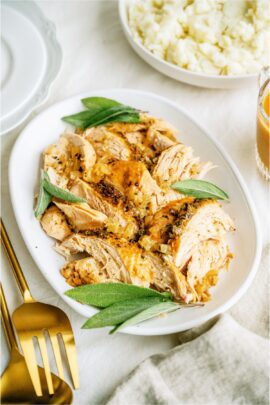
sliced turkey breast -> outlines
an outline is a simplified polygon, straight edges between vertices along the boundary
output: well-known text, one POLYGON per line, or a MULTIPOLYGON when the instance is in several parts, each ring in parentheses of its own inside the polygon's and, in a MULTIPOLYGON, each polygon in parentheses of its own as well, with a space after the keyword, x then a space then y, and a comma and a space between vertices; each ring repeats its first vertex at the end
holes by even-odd
POLYGON ((172 252, 176 266, 181 268, 185 265, 200 242, 210 239, 220 239, 225 236, 226 232, 236 230, 233 222, 229 215, 224 212, 220 204, 214 200, 200 200, 189 205, 186 217, 185 218, 176 233, 174 238, 171 244, 172 252))
POLYGON ((176 144, 177 142, 175 136, 176 132, 178 131, 166 122, 160 119, 153 119, 152 123, 147 130, 146 137, 145 141, 147 145, 151 145, 155 151, 159 153, 168 148, 176 144))
POLYGON ((155 270, 151 262, 144 254, 143 250, 137 246, 133 244, 123 244, 123 243, 116 246, 117 251, 121 257, 122 261, 130 276, 132 284, 138 285, 140 286, 149 287, 153 281, 154 277, 154 272, 155 270))
POLYGON ((76 195, 85 199, 87 203, 69 203, 56 198, 52 200, 53 206, 48 207, 41 220, 41 224, 47 234, 58 240, 56 250, 70 261, 60 270, 68 283, 73 286, 95 283, 110 282, 125 282, 172 293, 175 300, 185 302, 207 301, 210 296, 209 290, 217 281, 219 271, 227 266, 232 256, 225 240, 226 233, 234 229, 233 220, 223 211, 218 201, 207 199, 202 200, 182 195, 170 187, 174 182, 189 179, 201 179, 214 165, 209 162, 201 162, 200 158, 194 155, 192 147, 179 143, 176 136, 177 132, 171 125, 162 120, 141 112, 139 123, 112 122, 105 125, 86 129, 76 129, 76 133, 65 132, 60 138, 57 144, 49 146, 44 152, 44 169, 48 174, 52 183, 76 195))
POLYGON ((175 144, 176 142, 175 136, 176 130, 163 120, 152 117, 145 114, 141 114, 141 122, 137 124, 121 123, 113 123, 108 125, 107 128, 111 131, 118 134, 130 144, 131 148, 131 155, 134 160, 149 161, 147 158, 152 158, 165 149, 175 144))
POLYGON ((96 160, 96 154, 91 144, 85 140, 82 136, 74 133, 65 133, 61 136, 57 145, 52 145, 47 148, 46 149, 43 154, 44 162, 44 171, 51 170, 51 177, 55 184, 61 186, 59 183, 61 176, 63 181, 67 182, 70 177, 81 177, 89 181, 91 177, 91 172, 96 160))
POLYGON ((69 154, 65 147, 66 143, 61 140, 61 137, 58 144, 54 144, 47 147, 43 152, 43 168, 48 174, 51 182, 61 188, 66 188, 69 180, 68 175, 69 175, 68 166, 69 154))
POLYGON ((90 143, 86 141, 83 137, 77 134, 73 133, 66 133, 61 136, 62 139, 67 141, 66 147, 69 151, 70 157, 69 162, 73 161, 73 170, 78 170, 78 171, 82 170, 82 176, 85 181, 90 181, 91 177, 91 171, 96 161, 96 154, 94 149, 90 143))
POLYGON ((160 245, 167 245, 166 253, 172 254, 176 266, 182 268, 190 259, 194 250, 200 242, 210 239, 219 239, 223 237, 227 231, 235 230, 233 222, 229 216, 223 210, 220 204, 215 200, 194 200, 191 198, 185 198, 170 203, 157 212, 153 217, 152 223, 148 230, 148 234, 153 242, 153 249, 160 249, 160 245))
POLYGON ((110 175, 105 176, 123 193, 124 193, 128 200, 134 203, 138 207, 145 208, 148 206, 152 211, 156 209, 158 205, 166 200, 165 192, 160 188, 147 169, 144 163, 135 161, 129 162, 118 161, 111 164, 112 169, 110 175))
POLYGON ((79 179, 76 179, 70 189, 71 192, 78 196, 86 199, 88 203, 91 208, 96 209, 102 212, 107 215, 114 213, 113 208, 123 206, 124 200, 124 196, 119 190, 103 180, 103 181, 96 183, 92 183, 90 184, 79 179))
MULTIPOLYGON (((74 255, 81 252, 87 252, 95 261, 96 265, 99 269, 99 274, 95 273, 95 277, 100 277, 100 279, 108 278, 115 281, 130 282, 130 277, 128 272, 126 269, 116 248, 103 239, 75 234, 64 240, 57 248, 58 252, 67 257, 74 255)), ((77 272, 81 267, 77 266, 77 272)))
MULTIPOLYGON (((202 179, 210 170, 211 170, 217 167, 216 165, 215 165, 211 162, 202 162, 194 164, 193 164, 190 171, 189 177, 186 178, 202 179)), ((181 177, 181 180, 185 179, 181 177)))
POLYGON ((75 260, 67 263, 62 267, 60 271, 63 276, 66 280, 69 285, 74 286, 78 286, 86 284, 92 284, 104 282, 111 282, 110 278, 107 276, 107 272, 102 270, 99 264, 95 259, 91 257, 87 257, 79 260, 75 260))
POLYGON ((68 153, 66 149, 66 142, 63 142, 63 141, 60 136, 59 143, 50 145, 43 151, 44 169, 46 171, 50 168, 56 170, 58 174, 65 174, 66 167, 68 158, 68 153))
POLYGON ((170 241, 173 236, 175 231, 181 226, 184 219, 189 217, 188 211, 190 204, 194 203, 194 198, 190 197, 186 197, 179 200, 172 201, 156 212, 154 216, 151 219, 150 225, 148 229, 147 235, 149 235, 153 241, 159 244, 166 244, 170 241))
POLYGON ((210 162, 204 163, 200 163, 198 158, 194 158, 193 153, 193 149, 183 144, 178 143, 166 149, 161 153, 155 166, 152 173, 153 178, 157 180, 158 184, 164 184, 164 183, 168 185, 173 183, 176 181, 189 178, 200 178, 205 175, 207 171, 214 167, 210 162))
MULTIPOLYGON (((121 123, 113 123, 108 126, 109 130, 113 132, 125 142, 128 146, 130 151, 129 160, 133 160, 145 163, 152 165, 152 159, 155 155, 155 150, 146 142, 146 138, 147 124, 142 122, 137 124, 121 123)), ((120 160, 128 160, 126 159, 117 159, 120 160)))
POLYGON ((166 291, 171 292, 174 298, 179 301, 189 302, 192 298, 192 293, 188 291, 189 288, 185 278, 171 262, 165 261, 160 257, 154 253, 148 252, 134 244, 124 244, 120 242, 111 241, 117 250, 130 276, 132 283, 140 286, 149 287, 156 289, 159 291, 166 291))
POLYGON ((171 292, 176 300, 182 301, 186 302, 192 298, 192 294, 187 294, 188 287, 184 276, 178 272, 176 268, 172 263, 164 262, 159 256, 149 252, 147 252, 134 244, 126 244, 112 241, 124 264, 130 276, 132 284, 134 284, 146 287, 151 287, 156 289, 159 291, 167 291, 171 292))
MULTIPOLYGON (((107 124, 106 127, 110 132, 125 136, 126 134, 143 131, 147 128, 147 124, 143 119, 138 123, 134 123, 116 122, 112 122, 107 124)), ((141 117, 142 119, 142 114, 141 117)))
POLYGON ((114 162, 110 165, 111 169, 111 173, 105 177, 111 182, 123 193, 124 193, 128 200, 132 202, 137 206, 142 206, 146 207, 150 200, 151 196, 155 195, 161 192, 159 187, 147 169, 144 163, 135 161, 126 162, 124 161, 118 161, 114 162))
POLYGON ((81 253, 85 252, 84 239, 85 238, 89 236, 82 235, 78 233, 72 233, 72 234, 63 240, 62 243, 57 243, 55 246, 55 250, 64 257, 69 260, 78 254, 81 253))
POLYGON ((65 176, 61 175, 58 174, 56 170, 51 167, 50 166, 47 170, 47 173, 49 177, 50 182, 55 185, 63 189, 69 190, 68 189, 69 178, 65 176))
POLYGON ((117 200, 117 195, 115 201, 115 205, 112 204, 112 199, 110 198, 106 199, 106 197, 100 193, 93 187, 87 183, 79 179, 77 179, 72 186, 70 191, 76 195, 86 199, 88 203, 91 208, 100 212, 104 214, 108 217, 107 225, 110 231, 121 236, 125 236, 129 239, 132 239, 138 231, 138 226, 134 218, 130 215, 125 212, 125 206, 120 204, 117 200))
POLYGON ((87 257, 82 259, 72 261, 67 263, 62 267, 60 271, 66 280, 69 285, 74 286, 78 286, 86 284, 92 284, 110 282, 124 282, 121 271, 116 271, 116 266, 105 266, 99 261, 99 257, 96 259, 92 257, 87 257))
POLYGON ((46 211, 42 217, 40 222, 42 227, 47 234, 52 237, 58 240, 58 241, 62 241, 68 236, 72 233, 70 229, 66 220, 65 216, 61 210, 55 206, 50 206, 46 211))
POLYGON ((156 130, 167 137, 173 141, 176 141, 176 135, 178 131, 173 125, 163 119, 150 116, 144 115, 144 120, 145 118, 146 122, 150 122, 150 124, 148 127, 156 130))
MULTIPOLYGON (((198 293, 196 291, 196 287, 197 283, 202 284, 205 277, 210 271, 216 271, 218 272, 223 269, 227 268, 232 257, 232 255, 226 242, 224 238, 218 240, 212 239, 201 242, 193 252, 192 257, 188 263, 186 271, 187 275, 187 280, 189 284, 193 290, 196 294, 199 301, 201 297, 198 297, 198 293)), ((197 291, 200 292, 200 286, 197 291)))
POLYGON ((144 139, 144 135, 142 131, 132 131, 134 132, 129 132, 125 133, 125 138, 130 145, 133 146, 141 144, 142 146, 144 139))
POLYGON ((159 184, 169 182, 170 184, 180 179, 182 173, 185 167, 188 163, 193 157, 193 151, 191 147, 186 146, 182 144, 176 144, 166 149, 161 153, 155 166, 152 173, 154 179, 156 179, 159 184))
POLYGON ((168 136, 164 135, 158 130, 156 128, 150 127, 148 131, 147 132, 146 139, 149 144, 153 147, 155 151, 160 152, 176 144, 176 141, 172 140, 168 136))
POLYGON ((109 156, 119 160, 128 160, 130 157, 130 150, 126 141, 120 136, 110 131, 106 127, 102 126, 101 127, 91 128, 87 129, 83 134, 86 140, 90 142, 93 146, 96 152, 99 157, 109 156))
POLYGON ((147 253, 134 244, 127 244, 123 242, 111 240, 105 241, 101 239, 77 235, 73 235, 60 244, 57 250, 62 254, 70 256, 82 252, 87 252, 91 257, 70 262, 63 266, 61 273, 67 280, 70 285, 79 285, 89 283, 112 281, 115 282, 120 281, 129 282, 136 285, 155 288, 160 291, 170 291, 177 300, 188 302, 193 295, 187 293, 188 289, 185 278, 181 273, 177 274, 174 266, 170 263, 166 263, 159 257, 151 253, 147 253))
POLYGON ((193 296, 184 276, 176 267, 170 260, 166 260, 166 255, 162 258, 159 256, 148 251, 146 254, 147 259, 151 262, 154 268, 154 276, 152 281, 151 286, 159 291, 166 291, 171 292, 175 300, 188 303, 192 300, 193 296))
POLYGON ((148 215, 146 218, 146 226, 152 219, 152 215, 154 214, 163 207, 172 202, 180 199, 185 198, 185 196, 174 190, 170 188, 159 188, 159 192, 151 196, 148 208, 148 215))
POLYGON ((171 201, 181 199, 183 196, 171 188, 159 187, 157 183, 153 178, 143 162, 131 161, 127 162, 123 161, 116 161, 108 165, 110 168, 110 172, 103 176, 111 183, 126 197, 127 201, 142 209, 147 209, 147 214, 148 216, 155 213, 159 209, 171 201))
POLYGON ((54 200, 54 204, 64 213, 72 227, 76 231, 84 231, 102 228, 104 226, 107 219, 107 216, 101 212, 93 209, 89 207, 87 203, 64 203, 54 200))
POLYGON ((113 240, 105 241, 102 239, 96 238, 75 234, 68 238, 61 244, 57 246, 57 251, 67 257, 80 253, 86 252, 93 257, 95 261, 102 264, 102 268, 99 272, 115 270, 116 267, 121 269, 121 273, 125 274, 125 278, 131 281, 135 284, 149 286, 152 279, 152 273, 153 267, 142 255, 142 250, 135 246, 128 244, 115 241, 115 245, 113 245, 113 240))

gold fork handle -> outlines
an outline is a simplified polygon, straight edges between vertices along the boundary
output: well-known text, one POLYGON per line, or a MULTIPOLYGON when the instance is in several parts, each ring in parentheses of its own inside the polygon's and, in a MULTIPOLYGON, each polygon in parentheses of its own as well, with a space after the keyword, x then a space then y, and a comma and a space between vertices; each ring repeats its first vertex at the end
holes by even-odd
POLYGON ((17 283, 21 292, 25 302, 30 303, 30 302, 34 302, 34 300, 30 292, 28 285, 24 276, 18 260, 9 238, 3 222, 1 218, 1 240, 4 247, 10 263, 17 283))
POLYGON ((1 316, 3 323, 6 336, 9 347, 10 350, 15 349, 19 349, 18 348, 14 332, 12 325, 12 323, 7 306, 7 305, 4 293, 2 286, 2 282, 0 285, 1 305, 1 316))

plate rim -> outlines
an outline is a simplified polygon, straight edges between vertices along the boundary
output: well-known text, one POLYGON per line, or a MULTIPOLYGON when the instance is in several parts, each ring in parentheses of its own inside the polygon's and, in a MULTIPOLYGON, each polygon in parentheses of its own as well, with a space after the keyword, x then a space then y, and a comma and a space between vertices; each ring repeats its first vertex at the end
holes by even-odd
MULTIPOLYGON (((176 73, 181 74, 185 76, 189 76, 189 75, 195 79, 216 80, 220 82, 220 86, 223 83, 227 85, 231 82, 236 82, 248 80, 255 80, 259 77, 259 73, 248 73, 241 75, 228 75, 224 76, 213 74, 212 75, 202 72, 194 72, 187 69, 182 68, 175 64, 169 62, 163 59, 159 58, 151 52, 140 42, 134 39, 128 22, 126 14, 127 10, 127 2, 130 0, 119 0, 118 5, 118 12, 120 21, 125 35, 128 41, 133 44, 137 47, 148 57, 165 68, 168 69, 172 69, 176 73)), ((174 79, 179 81, 184 82, 184 80, 180 79, 174 79)), ((195 86, 202 86, 194 83, 195 86)), ((209 85, 204 87, 211 88, 209 85)))
POLYGON ((62 48, 56 34, 56 25, 49 19, 47 17, 42 10, 34 1, 30 0, 23 4, 20 0, 12 0, 14 1, 2 0, 2 6, 9 7, 20 13, 33 24, 40 34, 43 41, 48 58, 48 62, 46 68, 42 81, 30 99, 20 108, 1 120, 0 117, 0 136, 4 135, 18 127, 21 123, 27 119, 33 111, 45 102, 48 98, 50 94, 52 86, 61 71, 63 59, 63 53, 62 48))
POLYGON ((72 96, 53 104, 44 110, 28 123, 17 139, 12 149, 9 162, 8 171, 9 188, 11 201, 16 221, 23 239, 31 256, 42 275, 61 298, 72 308, 79 314, 85 317, 84 310, 85 306, 74 301, 57 290, 57 287, 49 282, 32 254, 32 248, 25 233, 20 219, 20 215, 15 202, 15 196, 14 183, 12 179, 16 164, 16 153, 29 129, 41 116, 46 114, 57 106, 68 101, 81 99, 88 96, 107 93, 109 98, 110 92, 123 92, 127 94, 135 93, 141 96, 145 96, 154 98, 178 110, 197 126, 206 137, 210 140, 225 159, 238 182, 243 193, 254 224, 255 235, 255 251, 250 270, 245 280, 240 287, 224 304, 195 320, 186 321, 180 325, 167 326, 160 328, 141 327, 141 325, 130 327, 120 331, 121 333, 146 336, 160 336, 179 332, 193 328, 226 311, 236 303, 250 286, 258 270, 262 249, 262 236, 257 213, 255 206, 249 191, 241 174, 235 163, 223 147, 197 120, 193 118, 191 114, 181 107, 175 102, 167 98, 151 92, 129 88, 114 88, 110 89, 105 89, 93 90, 72 96))

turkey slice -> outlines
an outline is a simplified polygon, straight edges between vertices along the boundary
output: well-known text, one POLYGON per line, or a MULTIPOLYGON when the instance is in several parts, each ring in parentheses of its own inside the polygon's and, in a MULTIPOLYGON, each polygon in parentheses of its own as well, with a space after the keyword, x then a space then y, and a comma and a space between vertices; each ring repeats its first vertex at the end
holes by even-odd
POLYGON ((101 212, 93 209, 89 207, 87 203, 65 203, 59 202, 54 200, 54 204, 64 213, 72 227, 76 231, 84 231, 96 229, 101 228, 104 226, 107 219, 107 216, 101 212))

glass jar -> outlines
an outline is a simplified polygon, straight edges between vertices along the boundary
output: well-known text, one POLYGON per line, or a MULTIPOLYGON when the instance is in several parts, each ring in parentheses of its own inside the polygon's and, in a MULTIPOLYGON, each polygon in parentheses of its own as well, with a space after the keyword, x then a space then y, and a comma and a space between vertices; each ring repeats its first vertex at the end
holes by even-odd
POLYGON ((270 66, 262 70, 260 77, 260 88, 258 100, 257 117, 257 128, 256 151, 256 159, 259 170, 266 180, 270 181, 270 163, 269 165, 270 157, 270 66))

